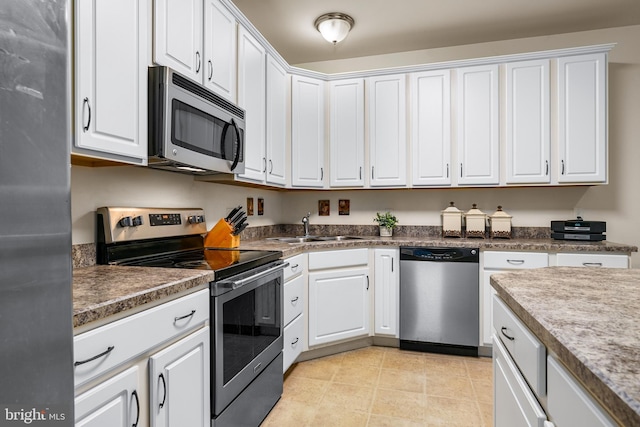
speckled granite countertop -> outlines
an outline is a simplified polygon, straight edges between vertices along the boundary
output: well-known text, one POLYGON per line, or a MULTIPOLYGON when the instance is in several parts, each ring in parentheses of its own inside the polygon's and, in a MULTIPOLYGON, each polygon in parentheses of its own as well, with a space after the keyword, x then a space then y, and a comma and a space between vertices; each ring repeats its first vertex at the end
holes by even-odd
POLYGON ((73 269, 73 324, 75 328, 142 305, 151 302, 166 298, 186 290, 206 285, 213 279, 213 273, 199 270, 140 267, 131 267, 100 265, 73 269))
POLYGON ((568 368, 625 426, 640 425, 640 269, 619 269, 560 267, 550 267, 541 269, 516 271, 491 275, 491 283, 501 297, 514 312, 530 329, 568 368))
POLYGON ((563 241, 551 239, 493 239, 425 237, 415 237, 403 236, 393 237, 361 236, 357 240, 297 243, 291 244, 266 239, 241 241, 241 248, 248 249, 277 250, 282 252, 284 257, 292 256, 310 250, 344 249, 361 247, 384 246, 425 246, 448 247, 475 247, 485 250, 513 250, 547 252, 602 252, 629 253, 639 251, 637 246, 615 243, 606 241, 598 242, 563 241))

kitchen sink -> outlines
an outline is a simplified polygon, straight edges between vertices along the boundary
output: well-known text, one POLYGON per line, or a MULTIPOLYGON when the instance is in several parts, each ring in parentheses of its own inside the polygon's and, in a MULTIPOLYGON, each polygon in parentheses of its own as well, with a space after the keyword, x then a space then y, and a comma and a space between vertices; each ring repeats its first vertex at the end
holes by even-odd
POLYGON ((356 240, 361 239, 361 237, 353 236, 348 236, 338 235, 336 236, 306 236, 284 237, 277 237, 267 238, 267 240, 272 240, 281 242, 286 243, 301 243, 314 242, 333 241, 356 240))

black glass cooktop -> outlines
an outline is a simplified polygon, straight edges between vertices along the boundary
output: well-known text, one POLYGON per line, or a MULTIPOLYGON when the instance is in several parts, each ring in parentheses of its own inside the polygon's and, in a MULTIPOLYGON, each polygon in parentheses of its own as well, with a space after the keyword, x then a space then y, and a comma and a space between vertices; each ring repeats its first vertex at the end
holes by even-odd
POLYGON ((223 249, 204 248, 185 251, 161 254, 117 261, 116 265, 173 268, 182 268, 204 270, 211 270, 215 272, 215 280, 221 280, 249 270, 271 262, 280 258, 280 252, 274 251, 223 249))

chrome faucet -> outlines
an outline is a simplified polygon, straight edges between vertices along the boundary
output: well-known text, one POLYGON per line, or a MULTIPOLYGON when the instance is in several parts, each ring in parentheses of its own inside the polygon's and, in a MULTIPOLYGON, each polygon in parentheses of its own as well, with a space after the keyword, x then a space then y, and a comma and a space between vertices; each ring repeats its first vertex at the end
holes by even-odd
POLYGON ((302 221, 304 229, 304 237, 308 237, 309 235, 309 222, 310 212, 308 212, 308 214, 302 218, 302 221))

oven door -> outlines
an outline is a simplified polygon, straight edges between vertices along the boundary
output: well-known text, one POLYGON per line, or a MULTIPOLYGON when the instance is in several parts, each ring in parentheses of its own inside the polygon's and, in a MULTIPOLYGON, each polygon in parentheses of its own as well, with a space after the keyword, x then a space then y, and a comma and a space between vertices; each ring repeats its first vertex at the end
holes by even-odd
POLYGON ((211 317, 213 321, 212 348, 212 410, 216 418, 283 350, 282 325, 283 304, 282 299, 282 288, 284 263, 279 262, 275 265, 254 274, 249 272, 212 285, 211 317))

